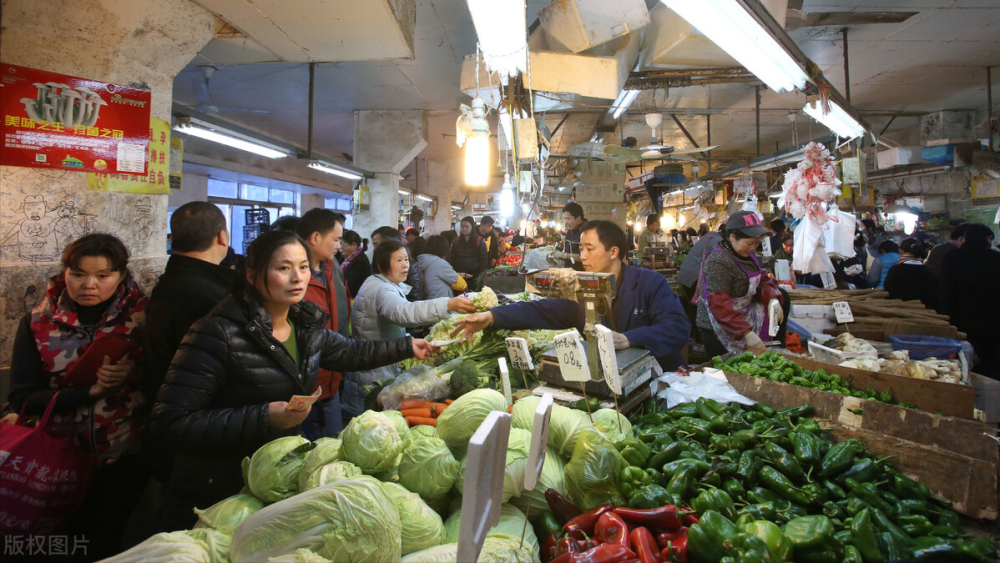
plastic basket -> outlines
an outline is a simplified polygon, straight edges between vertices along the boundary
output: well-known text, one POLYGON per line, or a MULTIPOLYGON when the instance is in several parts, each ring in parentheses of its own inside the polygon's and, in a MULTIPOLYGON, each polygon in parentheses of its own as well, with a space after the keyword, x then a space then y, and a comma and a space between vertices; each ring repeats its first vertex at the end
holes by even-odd
POLYGON ((942 337, 927 335, 902 334, 889 336, 894 350, 908 350, 910 359, 919 360, 933 357, 941 359, 954 359, 961 351, 961 343, 955 340, 942 337))

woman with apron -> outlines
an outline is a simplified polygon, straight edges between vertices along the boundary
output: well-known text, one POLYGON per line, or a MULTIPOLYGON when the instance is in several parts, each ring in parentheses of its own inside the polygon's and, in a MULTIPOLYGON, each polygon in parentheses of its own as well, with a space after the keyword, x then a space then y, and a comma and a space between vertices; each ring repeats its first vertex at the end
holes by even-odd
MULTIPOLYGON (((729 217, 722 231, 723 239, 720 246, 708 252, 703 261, 697 292, 698 307, 697 322, 708 357, 714 357, 729 352, 740 353, 749 350, 758 355, 766 351, 765 342, 770 341, 768 311, 773 300, 783 305, 785 301, 775 281, 768 277, 754 254, 763 235, 768 234, 756 213, 751 211, 740 211, 729 217)), ((781 311, 776 322, 781 323, 785 315, 781 311)))

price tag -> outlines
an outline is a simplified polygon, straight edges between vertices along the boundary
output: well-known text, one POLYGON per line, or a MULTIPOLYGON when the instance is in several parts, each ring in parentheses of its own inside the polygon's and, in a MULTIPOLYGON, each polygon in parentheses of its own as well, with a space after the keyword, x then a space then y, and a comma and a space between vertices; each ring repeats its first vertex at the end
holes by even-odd
POLYGON ((470 439, 466 461, 466 479, 463 490, 462 513, 458 542, 457 561, 477 561, 488 530, 499 523, 506 457, 511 421, 511 414, 493 411, 484 421, 470 439))
POLYGON ((554 342, 561 374, 565 381, 587 382, 591 379, 587 362, 587 355, 577 332, 571 331, 555 337, 554 342))
POLYGON ((832 272, 822 272, 820 275, 823 285, 825 289, 836 289, 836 283, 832 272))
POLYGON ((524 478, 524 488, 529 491, 534 489, 540 477, 544 464, 551 412, 553 404, 552 394, 544 393, 534 413, 532 435, 526 472, 524 478))
POLYGON ((766 235, 761 241, 763 256, 768 257, 773 256, 770 240, 766 235))
POLYGON ((833 306, 836 318, 838 324, 844 324, 854 322, 854 317, 848 302, 844 301, 845 302, 834 302, 833 306))
POLYGON ((595 325, 600 360, 603 371, 604 378, 612 392, 618 395, 622 394, 621 378, 617 363, 617 358, 614 346, 612 331, 601 324, 595 325))
POLYGON ((511 366, 522 371, 527 370, 534 370, 533 362, 527 342, 525 338, 517 337, 509 337, 505 339, 505 343, 511 362, 511 366))
POLYGON ((510 379, 510 376, 506 361, 503 357, 499 357, 498 360, 502 389, 504 395, 508 405, 509 406, 513 404, 510 379))
POLYGON ((778 316, 781 312, 781 304, 776 300, 772 300, 769 304, 768 314, 769 316, 769 330, 768 334, 772 338, 776 336, 780 329, 780 325, 778 321, 778 316))

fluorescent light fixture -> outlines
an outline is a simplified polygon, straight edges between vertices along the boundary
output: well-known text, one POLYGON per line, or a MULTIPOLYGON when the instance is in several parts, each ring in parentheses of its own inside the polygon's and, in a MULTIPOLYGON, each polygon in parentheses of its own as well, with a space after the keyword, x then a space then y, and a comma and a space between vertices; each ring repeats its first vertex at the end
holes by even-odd
POLYGON ((620 117, 634 101, 640 92, 639 90, 622 90, 613 103, 613 111, 612 115, 615 120, 619 119, 620 117))
POLYGON ((852 117, 840 106, 832 100, 829 101, 829 113, 823 115, 821 104, 817 98, 809 101, 803 108, 803 111, 825 126, 841 138, 853 139, 862 136, 865 131, 864 127, 852 117))
POLYGON ((428 202, 432 202, 434 201, 432 198, 422 194, 416 194, 415 197, 417 199, 428 202))
POLYGON ((500 75, 502 83, 506 85, 509 76, 516 76, 518 71, 527 74, 527 41, 526 6, 524 0, 466 0, 477 33, 479 46, 483 53, 484 62, 489 70, 500 75))
POLYGON ((398 192, 401 194, 407 195, 411 195, 412 192, 410 190, 401 187, 401 188, 398 189, 398 192))
POLYGON ((289 151, 285 149, 221 127, 189 118, 180 118, 174 129, 182 133, 214 142, 269 158, 281 158, 289 155, 289 151))
POLYGON ((807 76, 794 58, 756 21, 742 4, 736 0, 661 0, 671 9, 686 20, 776 92, 790 91, 803 88, 808 80, 807 76))
POLYGON ((315 170, 345 178, 350 180, 359 181, 363 179, 364 175, 348 168, 320 160, 311 160, 307 167, 315 170))

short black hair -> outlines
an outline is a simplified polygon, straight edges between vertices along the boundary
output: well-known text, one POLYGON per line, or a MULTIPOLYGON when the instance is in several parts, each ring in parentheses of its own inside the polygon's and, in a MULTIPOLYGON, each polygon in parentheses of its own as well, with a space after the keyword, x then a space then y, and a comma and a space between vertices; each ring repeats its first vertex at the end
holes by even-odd
POLYGON ((879 245, 878 249, 882 254, 893 253, 898 253, 900 249, 898 245, 894 242, 890 240, 886 240, 879 245))
POLYGON ((785 222, 779 219, 776 219, 771 222, 771 230, 776 234, 786 231, 786 226, 785 222))
POLYGON ((745 239, 758 238, 745 233, 739 229, 727 230, 723 224, 721 229, 724 239, 728 241, 729 234, 735 237, 737 241, 745 239))
POLYGON ((570 202, 563 207, 562 212, 569 212, 573 217, 580 218, 584 218, 584 211, 582 207, 579 203, 574 202, 570 202))
POLYGON ((865 219, 860 222, 868 229, 874 232, 877 228, 875 222, 871 219, 865 219))
POLYGON ((607 251, 615 247, 619 248, 619 259, 626 260, 628 253, 628 246, 627 237, 624 231, 616 224, 607 220, 591 220, 583 224, 580 229, 581 234, 592 230, 596 231, 598 238, 607 251))
POLYGON ((389 226, 383 226, 376 229, 371 233, 370 237, 373 241, 376 236, 380 236, 380 242, 385 242, 389 240, 401 241, 401 236, 399 232, 396 228, 389 226))
POLYGON ((969 226, 969 223, 961 223, 955 227, 952 231, 950 235, 950 240, 957 240, 964 237, 969 226))
POLYGON ((301 218, 293 215, 288 215, 283 217, 280 217, 272 223, 269 230, 273 231, 278 230, 289 231, 295 233, 297 232, 301 218))
POLYGON ((495 224, 495 220, 490 216, 488 215, 484 215, 481 219, 480 225, 489 225, 491 226, 495 224))
POLYGON ((431 236, 427 239, 423 249, 423 253, 433 255, 442 258, 446 258, 449 251, 449 243, 445 236, 440 234, 431 236))
POLYGON ((405 251, 406 247, 403 243, 395 239, 383 240, 375 249, 372 260, 375 273, 379 273, 386 275, 391 269, 391 263, 392 255, 397 251, 401 249, 405 251))
POLYGON ((924 259, 927 255, 927 250, 924 244, 916 238, 911 237, 902 241, 899 246, 900 250, 909 254, 917 258, 924 259))
POLYGON ((90 233, 79 238, 67 245, 62 254, 62 264, 65 270, 77 269, 83 257, 104 257, 108 262, 112 271, 116 271, 124 276, 128 270, 129 252, 121 240, 113 235, 105 233, 90 233))
POLYGON ((660 215, 656 214, 648 214, 646 220, 646 225, 648 226, 653 224, 654 223, 659 223, 660 221, 660 215))
POLYGON ((458 235, 454 230, 449 230, 441 233, 442 235, 447 241, 449 245, 455 241, 458 235))
POLYGON ((689 237, 693 237, 698 236, 698 232, 693 227, 689 227, 685 230, 686 233, 689 237))
POLYGON ((313 208, 303 214, 299 222, 296 230, 298 235, 304 240, 308 241, 313 233, 318 233, 322 236, 326 236, 331 231, 335 229, 338 224, 344 224, 343 216, 331 210, 323 208, 313 208))
POLYGON ((181 252, 201 252, 209 249, 220 232, 227 230, 226 218, 222 212, 215 204, 201 201, 195 201, 183 205, 173 212, 170 219, 172 251, 181 252))
POLYGON ((349 229, 344 231, 341 240, 348 244, 355 244, 362 245, 362 240, 359 234, 355 231, 349 229))
POLYGON ((418 228, 412 226, 408 228, 407 228, 405 232, 406 237, 407 236, 412 235, 410 234, 417 236, 415 237, 420 237, 420 232, 418 228))
POLYGON ((971 248, 978 247, 990 247, 990 240, 993 236, 993 231, 987 225, 976 223, 968 225, 965 235, 965 242, 963 248, 967 245, 971 248))
MULTIPOLYGON (((249 245, 246 258, 246 270, 252 273, 255 282, 263 280, 265 288, 270 293, 267 278, 267 270, 274 253, 280 248, 289 244, 300 244, 305 251, 308 258, 309 250, 305 242, 294 232, 286 230, 272 230, 261 234, 249 245)), ((250 287, 256 292, 255 287, 250 287)))
POLYGON ((426 238, 418 237, 406 245, 408 252, 413 259, 417 257, 425 252, 426 238))

